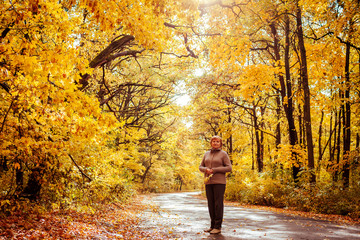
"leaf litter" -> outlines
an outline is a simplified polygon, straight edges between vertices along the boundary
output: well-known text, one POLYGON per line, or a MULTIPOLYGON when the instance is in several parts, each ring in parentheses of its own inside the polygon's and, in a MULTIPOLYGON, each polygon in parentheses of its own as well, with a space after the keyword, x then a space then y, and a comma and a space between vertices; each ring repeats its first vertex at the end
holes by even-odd
POLYGON ((142 229, 141 222, 147 220, 141 218, 141 212, 149 209, 154 212, 158 210, 142 203, 140 198, 136 198, 131 202, 123 205, 115 204, 111 204, 103 205, 92 213, 83 213, 73 210, 59 211, 54 211, 46 213, 40 213, 36 211, 31 211, 31 213, 17 212, 5 217, 0 218, 0 239, 79 239, 93 239, 91 240, 114 239, 169 239, 174 238, 168 230, 160 227, 156 229, 142 229))

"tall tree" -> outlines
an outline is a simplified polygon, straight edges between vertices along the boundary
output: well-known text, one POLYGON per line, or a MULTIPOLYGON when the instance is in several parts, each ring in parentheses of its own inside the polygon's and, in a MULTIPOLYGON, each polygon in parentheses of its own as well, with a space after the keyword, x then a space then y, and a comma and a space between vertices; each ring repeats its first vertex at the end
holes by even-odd
POLYGON ((310 100, 311 96, 309 86, 308 66, 307 61, 306 50, 304 40, 304 34, 302 24, 302 12, 298 2, 295 3, 297 4, 296 11, 296 15, 297 31, 298 41, 300 53, 300 70, 301 84, 304 95, 304 106, 303 104, 304 112, 304 117, 306 138, 307 150, 308 165, 311 177, 310 182, 315 184, 316 179, 314 166, 314 150, 312 133, 311 116, 311 104, 310 100))

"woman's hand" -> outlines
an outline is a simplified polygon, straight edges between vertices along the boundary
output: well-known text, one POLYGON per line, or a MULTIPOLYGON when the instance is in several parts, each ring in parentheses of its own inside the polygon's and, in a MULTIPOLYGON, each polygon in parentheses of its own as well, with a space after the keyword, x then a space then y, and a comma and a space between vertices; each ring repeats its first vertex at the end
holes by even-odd
POLYGON ((206 170, 206 174, 210 175, 213 174, 213 169, 211 169, 207 168, 206 170))

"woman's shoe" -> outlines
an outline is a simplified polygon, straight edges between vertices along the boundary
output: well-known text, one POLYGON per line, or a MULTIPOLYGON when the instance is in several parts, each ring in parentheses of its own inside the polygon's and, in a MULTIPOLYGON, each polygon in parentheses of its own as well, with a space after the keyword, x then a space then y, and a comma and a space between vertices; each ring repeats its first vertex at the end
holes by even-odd
POLYGON ((214 229, 212 228, 208 228, 210 229, 205 229, 204 232, 210 232, 214 229))
POLYGON ((221 229, 212 229, 210 232, 210 234, 217 234, 221 233, 221 229))

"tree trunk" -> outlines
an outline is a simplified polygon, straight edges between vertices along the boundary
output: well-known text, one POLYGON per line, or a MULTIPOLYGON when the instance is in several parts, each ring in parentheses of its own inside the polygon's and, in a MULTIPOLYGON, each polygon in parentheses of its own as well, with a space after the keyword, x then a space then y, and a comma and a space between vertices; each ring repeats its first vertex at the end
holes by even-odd
POLYGON ((151 164, 147 167, 146 168, 143 175, 142 174, 141 180, 142 178, 141 183, 144 184, 145 182, 145 180, 149 171, 151 167, 151 164))
POLYGON ((343 115, 343 157, 345 162, 343 166, 343 175, 344 187, 348 187, 349 186, 350 176, 350 170, 349 157, 351 141, 351 123, 350 119, 351 115, 350 102, 350 89, 349 91, 350 85, 350 44, 348 41, 346 44, 346 50, 345 73, 345 88, 344 99, 345 103, 343 105, 344 114, 343 115))
POLYGON ((276 95, 276 114, 277 118, 276 131, 276 138, 275 143, 277 149, 280 144, 281 144, 281 126, 280 122, 281 116, 281 104, 279 95, 276 95))
POLYGON ((44 172, 43 167, 38 167, 34 169, 33 169, 30 174, 29 179, 25 188, 21 194, 22 197, 25 197, 31 200, 35 200, 39 198, 42 185, 42 181, 41 180, 44 172))
MULTIPOLYGON (((341 142, 341 133, 342 123, 341 118, 342 114, 343 114, 341 109, 339 110, 338 119, 337 117, 338 124, 337 137, 335 146, 336 148, 336 163, 335 161, 336 166, 338 166, 340 162, 341 148, 340 146, 341 142)), ((338 181, 339 177, 339 169, 336 169, 334 173, 334 180, 337 181, 338 181)))
POLYGON ((6 156, 0 156, 0 177, 2 174, 2 172, 8 171, 8 165, 6 156))
MULTIPOLYGON (((230 157, 231 162, 232 162, 233 146, 233 141, 232 134, 231 132, 230 135, 228 139, 227 140, 228 149, 228 153, 230 157)), ((231 111, 229 107, 228 109, 228 113, 227 111, 228 117, 228 123, 231 124, 232 120, 231 115, 231 111)), ((232 132, 232 128, 231 131, 232 132)))
POLYGON ((308 79, 306 51, 304 43, 304 39, 302 25, 302 15, 300 6, 297 3, 297 14, 296 12, 297 27, 298 41, 300 53, 300 72, 302 84, 304 95, 304 118, 306 134, 307 149, 308 157, 308 167, 311 175, 310 182, 315 184, 316 178, 314 172, 314 151, 312 133, 311 118, 311 114, 310 110, 311 106, 310 99, 310 92, 308 79))
POLYGON ((256 108, 257 107, 253 106, 253 117, 255 134, 256 148, 256 159, 258 170, 258 172, 262 172, 263 170, 263 163, 262 154, 263 148, 261 140, 260 130, 258 120, 256 113, 256 108))
POLYGON ((320 170, 320 166, 322 159, 322 139, 323 125, 324 115, 324 111, 322 111, 321 114, 321 118, 319 126, 318 139, 318 159, 317 168, 317 172, 318 174, 320 170))
POLYGON ((24 183, 23 178, 24 180, 24 174, 22 168, 18 168, 20 169, 16 169, 15 177, 16 181, 16 191, 18 192, 22 191, 24 183))
MULTIPOLYGON (((360 140, 360 136, 358 132, 356 135, 356 147, 354 148, 358 149, 359 148, 360 140)), ((358 76, 359 74, 358 78, 360 81, 360 64, 357 66, 359 67, 358 72, 359 73, 358 76)), ((360 51, 358 51, 358 58, 359 56, 358 62, 360 62, 360 51)), ((360 92, 358 92, 359 96, 360 98, 360 92)))
MULTIPOLYGON (((298 107, 298 121, 299 137, 299 144, 302 146, 306 143, 305 138, 305 126, 303 122, 303 106, 299 103, 297 107, 298 107)), ((299 87, 301 90, 301 82, 298 84, 300 85, 299 87)))
MULTIPOLYGON (((290 21, 288 15, 285 15, 285 50, 284 59, 285 69, 285 73, 286 83, 283 74, 278 75, 281 87, 280 92, 282 99, 282 103, 288 124, 289 140, 291 146, 295 146, 298 142, 298 138, 296 129, 295 125, 293 104, 292 87, 290 68, 290 21)), ((270 27, 271 27, 274 40, 274 52, 276 61, 281 61, 279 42, 275 25, 271 23, 270 27)), ((300 168, 296 163, 292 167, 293 177, 294 181, 297 181, 298 175, 300 168)), ((297 159, 297 155, 294 151, 292 154, 294 159, 297 159)))
POLYGON ((152 156, 153 156, 150 152, 149 161, 145 163, 147 163, 146 166, 144 166, 145 164, 142 165, 145 167, 145 170, 142 176, 141 177, 141 183, 144 184, 147 176, 153 164, 152 160, 152 156))
MULTIPOLYGON (((332 140, 333 138, 331 134, 329 137, 329 163, 332 163, 333 162, 334 154, 334 150, 333 150, 334 148, 332 142, 332 140)), ((336 139, 336 115, 335 118, 335 123, 333 128, 333 124, 332 126, 333 122, 333 111, 331 112, 330 123, 330 132, 334 132, 334 139, 336 139)), ((335 140, 334 143, 335 145, 335 140)))
POLYGON ((262 173, 264 169, 264 132, 263 130, 265 127, 264 121, 263 121, 265 113, 266 107, 260 107, 261 111, 261 118, 260 125, 261 129, 259 129, 260 133, 260 152, 261 166, 261 170, 259 167, 259 171, 260 169, 262 173))
POLYGON ((254 136, 253 131, 250 131, 251 139, 251 148, 252 164, 252 168, 250 169, 255 170, 255 166, 254 153, 254 136))

